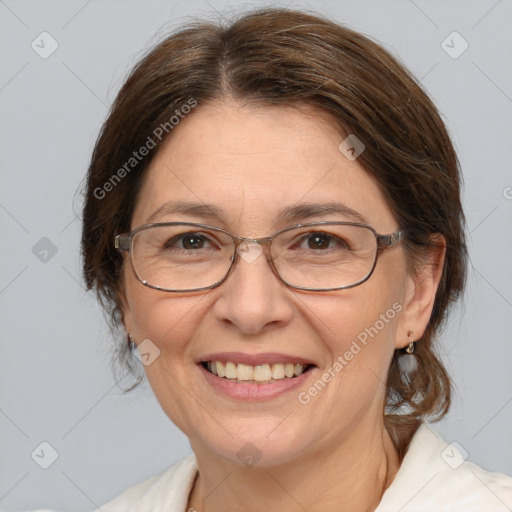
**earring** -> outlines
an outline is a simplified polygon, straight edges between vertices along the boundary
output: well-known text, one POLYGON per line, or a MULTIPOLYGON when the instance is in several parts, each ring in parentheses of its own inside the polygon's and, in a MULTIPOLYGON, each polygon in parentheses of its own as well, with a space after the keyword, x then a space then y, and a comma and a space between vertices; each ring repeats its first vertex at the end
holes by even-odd
POLYGON ((398 361, 398 365, 400 369, 401 373, 401 378, 404 384, 408 386, 412 383, 414 373, 417 369, 418 364, 417 357, 413 355, 415 347, 415 343, 412 339, 413 332, 409 330, 407 335, 410 341, 408 345, 405 349, 405 354, 402 354, 398 361))
POLYGON ((133 340, 131 336, 131 334, 127 333, 127 344, 130 351, 132 351, 135 349, 136 345, 133 340))

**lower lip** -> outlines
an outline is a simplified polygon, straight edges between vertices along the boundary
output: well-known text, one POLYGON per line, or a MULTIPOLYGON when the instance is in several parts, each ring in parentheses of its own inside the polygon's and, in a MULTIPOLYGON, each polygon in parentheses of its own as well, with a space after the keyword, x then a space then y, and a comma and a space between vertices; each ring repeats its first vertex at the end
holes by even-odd
POLYGON ((300 387, 313 371, 313 367, 299 376, 292 378, 284 378, 276 382, 264 384, 247 383, 239 382, 216 376, 208 371, 200 364, 198 366, 202 372, 207 382, 218 392, 231 398, 246 401, 261 401, 273 399, 300 387))

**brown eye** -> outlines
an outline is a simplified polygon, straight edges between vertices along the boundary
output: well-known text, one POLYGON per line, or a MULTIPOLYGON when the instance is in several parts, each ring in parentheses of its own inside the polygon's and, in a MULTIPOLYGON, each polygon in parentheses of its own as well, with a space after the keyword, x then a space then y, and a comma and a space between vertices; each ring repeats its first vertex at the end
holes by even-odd
POLYGON ((308 243, 308 248, 313 249, 325 249, 329 248, 329 245, 332 237, 324 233, 315 233, 307 237, 308 243))
POLYGON ((183 248, 188 249, 198 249, 203 248, 205 240, 204 237, 203 237, 196 235, 187 235, 182 238, 182 242, 183 248))
POLYGON ((301 243, 306 242, 307 246, 302 248, 314 250, 341 249, 348 249, 347 243, 342 239, 334 235, 324 232, 315 232, 308 234, 302 238, 301 243))
POLYGON ((166 243, 164 247, 167 248, 183 249, 188 250, 195 250, 204 249, 206 244, 210 242, 208 238, 202 235, 195 233, 188 233, 173 237, 168 241, 166 243))

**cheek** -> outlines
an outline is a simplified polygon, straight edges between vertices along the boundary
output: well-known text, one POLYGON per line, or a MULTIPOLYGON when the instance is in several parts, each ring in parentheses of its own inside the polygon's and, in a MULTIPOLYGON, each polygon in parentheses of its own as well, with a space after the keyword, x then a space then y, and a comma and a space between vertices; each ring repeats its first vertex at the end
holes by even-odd
POLYGON ((388 272, 384 265, 381 265, 381 272, 375 272, 367 282, 357 287, 339 292, 337 296, 312 297, 308 306, 310 311, 315 311, 316 315, 311 317, 321 340, 330 356, 329 367, 337 374, 344 373, 343 385, 351 389, 360 386, 370 378, 376 383, 385 387, 388 369, 394 350, 394 345, 399 319, 403 309, 401 281, 395 273, 388 272))
POLYGON ((166 352, 182 352, 186 346, 186 342, 193 333, 194 328, 199 324, 204 313, 204 296, 196 295, 165 295, 164 293, 141 286, 143 289, 132 295, 129 303, 130 307, 130 317, 133 330, 132 334, 138 339, 150 338, 166 352))
POLYGON ((125 281, 128 307, 125 312, 125 319, 126 329, 137 343, 147 339, 151 341, 157 348, 153 349, 158 355, 154 362, 144 366, 145 373, 158 399, 163 387, 169 391, 169 380, 177 379, 176 385, 172 389, 179 387, 179 382, 185 382, 187 371, 191 369, 192 359, 190 352, 191 346, 189 342, 205 314, 204 307, 207 301, 208 293, 196 294, 167 294, 147 287, 138 282, 135 277, 128 274, 125 281), (185 360, 188 366, 184 365, 185 360))
POLYGON ((392 294, 368 295, 368 291, 361 287, 361 291, 355 288, 337 296, 312 297, 304 311, 309 311, 308 321, 315 324, 315 333, 318 337, 316 346, 318 350, 326 355, 322 366, 313 380, 300 390, 297 401, 302 405, 298 408, 296 419, 300 418, 310 426, 312 432, 321 431, 327 439, 357 427, 367 415, 379 415, 386 396, 386 385, 388 369, 394 349, 394 340, 397 322, 401 307, 392 294))
POLYGON ((193 364, 190 340, 204 316, 205 294, 201 295, 171 296, 144 286, 135 281, 133 289, 128 285, 127 295, 130 308, 129 319, 132 337, 138 342, 148 339, 158 347, 158 354, 152 363, 143 366, 150 385, 162 408, 174 424, 187 433, 193 424, 201 421, 201 412, 190 405, 194 403, 193 394, 188 389, 193 364))
POLYGON ((131 333, 136 340, 153 337, 155 341, 166 339, 167 335, 171 336, 174 330, 179 330, 187 317, 194 314, 194 310, 201 301, 201 295, 167 293, 149 288, 138 281, 130 267, 126 265, 123 271, 124 286, 127 305, 124 316, 127 331, 131 333))
POLYGON ((299 400, 301 404, 308 404, 315 409, 315 413, 335 429, 343 425, 347 428, 358 423, 375 405, 385 401, 388 368, 393 354, 397 320, 402 306, 390 296, 375 297, 369 301, 367 295, 354 293, 328 308, 324 307, 320 322, 317 318, 316 326, 322 325, 321 340, 330 357, 311 385, 301 390, 299 400))
POLYGON ((373 370, 379 374, 386 371, 386 366, 394 349, 394 342, 398 317, 402 308, 400 303, 391 296, 375 297, 369 300, 367 295, 351 297, 347 302, 343 301, 336 307, 331 306, 330 310, 322 316, 324 327, 322 338, 328 347, 333 362, 341 360, 356 369, 363 371, 373 370))

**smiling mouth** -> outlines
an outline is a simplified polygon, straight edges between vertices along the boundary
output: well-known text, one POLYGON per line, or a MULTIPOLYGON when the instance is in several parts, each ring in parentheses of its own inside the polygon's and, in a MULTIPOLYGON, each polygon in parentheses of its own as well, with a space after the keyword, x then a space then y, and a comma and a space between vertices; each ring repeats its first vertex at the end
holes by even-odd
POLYGON ((311 369, 315 365, 310 365, 287 363, 279 363, 255 365, 255 366, 239 363, 215 361, 204 361, 200 363, 206 371, 218 377, 239 383, 245 383, 268 384, 298 377, 311 369))

